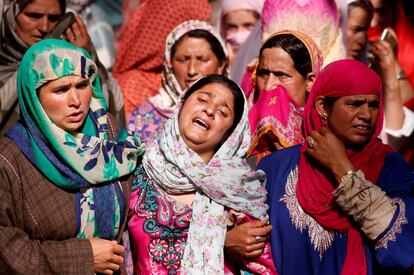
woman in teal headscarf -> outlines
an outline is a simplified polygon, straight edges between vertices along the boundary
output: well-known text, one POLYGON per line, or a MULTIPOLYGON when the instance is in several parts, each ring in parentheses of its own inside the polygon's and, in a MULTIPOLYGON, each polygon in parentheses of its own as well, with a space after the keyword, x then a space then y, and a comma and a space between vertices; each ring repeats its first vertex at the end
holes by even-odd
POLYGON ((0 141, 0 252, 0 273, 13 274, 58 273, 83 274, 106 273, 120 269, 124 251, 121 245, 117 244, 124 229, 128 206, 130 187, 129 175, 134 170, 138 158, 145 148, 136 136, 121 131, 116 137, 116 126, 106 111, 106 104, 102 93, 96 65, 86 51, 61 40, 47 39, 32 46, 25 54, 18 70, 17 87, 21 118, 0 141))

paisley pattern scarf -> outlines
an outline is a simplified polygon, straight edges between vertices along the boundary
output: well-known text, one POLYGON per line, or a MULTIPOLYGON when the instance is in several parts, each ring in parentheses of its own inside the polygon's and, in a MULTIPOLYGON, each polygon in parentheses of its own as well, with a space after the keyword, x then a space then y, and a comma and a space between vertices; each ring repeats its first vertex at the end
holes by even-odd
POLYGON ((18 95, 22 118, 7 134, 17 145, 26 157, 42 172, 44 176, 54 184, 63 188, 78 191, 78 237, 86 238, 96 236, 112 239, 116 236, 123 214, 125 202, 118 178, 127 175, 134 170, 138 156, 142 154, 145 148, 140 142, 138 137, 122 131, 115 141, 108 140, 108 121, 105 100, 102 94, 96 65, 85 50, 78 48, 63 40, 45 39, 31 47, 25 54, 19 67, 17 83, 18 95), (76 133, 69 133, 55 125, 50 119, 44 110, 39 100, 37 92, 42 85, 48 82, 69 75, 76 75, 88 79, 93 93, 90 104, 89 113, 82 128, 76 133))
MULTIPOLYGON (((198 20, 188 20, 177 26, 167 37, 165 48, 165 56, 163 64, 162 77, 162 86, 160 89, 158 94, 149 98, 149 100, 155 108, 165 116, 169 117, 173 114, 180 97, 183 92, 176 78, 172 69, 172 61, 171 50, 175 43, 188 32, 194 30, 204 30, 211 33, 219 42, 228 60, 228 53, 225 44, 217 30, 207 22, 198 20)), ((226 64, 223 75, 228 76, 228 67, 226 64)))
POLYGON ((226 212, 224 207, 246 213, 258 219, 267 218, 266 192, 264 187, 265 181, 265 174, 261 171, 252 170, 243 157, 245 156, 250 144, 250 130, 247 115, 248 107, 245 99, 242 118, 233 132, 215 154, 208 164, 204 163, 200 156, 189 148, 180 136, 178 121, 178 117, 182 106, 179 107, 165 125, 159 140, 154 142, 143 159, 144 169, 155 184, 170 194, 180 194, 188 192, 196 192, 193 203, 193 216, 190 226, 189 235, 182 265, 184 274, 223 274, 224 268, 223 248, 226 231, 226 212))

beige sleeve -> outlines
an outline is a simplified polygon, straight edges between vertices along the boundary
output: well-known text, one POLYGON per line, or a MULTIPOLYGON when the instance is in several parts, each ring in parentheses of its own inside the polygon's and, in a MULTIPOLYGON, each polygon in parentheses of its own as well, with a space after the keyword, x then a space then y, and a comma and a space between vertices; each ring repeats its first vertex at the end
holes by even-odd
POLYGON ((389 225, 394 215, 397 208, 391 201, 391 200, 381 188, 369 181, 365 179, 365 174, 359 170, 343 177, 343 178, 338 187, 334 192, 334 196, 338 205, 349 215, 352 216, 355 222, 360 225, 360 229, 364 232, 366 236, 372 240, 375 240, 389 225))

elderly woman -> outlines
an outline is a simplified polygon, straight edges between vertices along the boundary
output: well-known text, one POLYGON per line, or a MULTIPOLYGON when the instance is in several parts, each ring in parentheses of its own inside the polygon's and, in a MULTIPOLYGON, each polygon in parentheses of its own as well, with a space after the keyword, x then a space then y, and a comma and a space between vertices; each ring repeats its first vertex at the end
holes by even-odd
MULTIPOLYGON (((237 272, 227 260, 225 268, 223 251, 227 227, 235 223, 243 222, 251 217, 265 220, 267 208, 265 201, 264 183, 265 175, 260 171, 256 172, 249 167, 243 158, 248 148, 250 139, 247 115, 247 105, 242 91, 235 83, 221 75, 213 75, 201 79, 189 88, 182 98, 182 102, 165 125, 159 139, 155 141, 143 159, 143 165, 135 172, 134 191, 131 196, 130 208, 133 213, 128 225, 131 233, 135 271, 139 274, 193 274, 219 274, 237 272)), ((258 274, 271 274, 274 270, 268 245, 266 253, 254 263, 247 264, 247 269, 258 274)))
POLYGON ((303 127, 306 145, 300 145, 276 152, 260 161, 259 168, 264 170, 268 177, 267 185, 269 205, 270 221, 274 229, 271 233, 272 252, 278 272, 282 274, 396 274, 413 266, 414 262, 414 249, 412 245, 414 238, 414 230, 412 225, 414 202, 413 194, 414 186, 414 175, 411 169, 398 153, 382 143, 377 137, 382 128, 383 120, 381 81, 375 72, 362 63, 352 60, 344 60, 330 63, 319 75, 314 85, 305 108, 303 127))
POLYGON ((322 64, 322 59, 319 50, 311 38, 299 32, 293 31, 284 31, 273 34, 263 45, 260 50, 259 62, 254 75, 255 83, 254 94, 249 95, 252 106, 249 112, 249 119, 252 132, 252 144, 248 155, 256 155, 258 160, 273 151, 295 145, 303 142, 300 126, 302 122, 303 107, 322 64))
POLYGON ((134 170, 138 156, 142 153, 143 147, 136 136, 121 132, 117 135, 116 126, 108 115, 95 64, 87 52, 62 40, 46 39, 36 44, 26 52, 19 67, 17 87, 22 119, 14 125, 0 141, 0 226, 0 273, 11 274, 85 274, 104 273, 109 274, 120 269, 123 259, 124 247, 116 243, 125 228, 131 183, 127 176, 134 170))
POLYGON ((138 134, 149 146, 154 138, 159 135, 165 122, 174 112, 177 103, 184 90, 201 77, 212 74, 222 74, 227 75, 228 56, 224 43, 220 37, 219 33, 207 22, 195 20, 189 20, 179 25, 171 32, 167 38, 166 43, 165 57, 163 67, 162 85, 158 94, 150 98, 145 102, 135 108, 128 120, 128 128, 138 134))
MULTIPOLYGON (((80 17, 76 15, 73 22, 67 19, 57 27, 57 23, 62 19, 66 8, 66 1, 62 0, 6 0, 0 2, 0 8, 1 16, 0 27, 1 31, 0 36, 0 136, 4 135, 7 131, 19 117, 19 111, 16 86, 17 69, 24 54, 30 46, 47 37, 60 38, 62 33, 68 41, 75 46, 85 48, 89 53, 94 52, 86 27, 80 17)), ((112 114, 120 116, 120 112, 123 106, 123 100, 116 81, 99 66, 99 71, 102 89, 109 106, 109 110, 112 114)))

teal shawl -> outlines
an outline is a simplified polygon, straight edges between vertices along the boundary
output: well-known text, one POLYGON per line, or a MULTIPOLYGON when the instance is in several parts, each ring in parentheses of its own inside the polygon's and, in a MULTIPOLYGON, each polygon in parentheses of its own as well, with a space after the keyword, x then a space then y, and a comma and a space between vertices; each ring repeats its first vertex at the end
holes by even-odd
POLYGON ((78 238, 100 237, 110 239, 114 239, 122 222, 125 200, 118 178, 129 174, 134 170, 138 156, 144 152, 145 148, 137 136, 122 131, 115 140, 108 140, 108 120, 105 101, 102 93, 96 66, 89 54, 85 50, 78 48, 63 40, 45 39, 34 45, 25 53, 18 70, 17 84, 18 96, 21 112, 21 121, 15 124, 7 134, 17 145, 23 153, 31 162, 49 181, 60 187, 77 193, 78 238), (93 94, 91 99, 89 112, 84 124, 78 133, 69 133, 55 125, 50 119, 44 110, 38 98, 37 90, 46 83, 68 75, 76 75, 89 79, 93 94))

